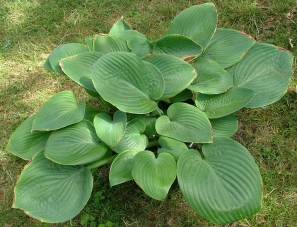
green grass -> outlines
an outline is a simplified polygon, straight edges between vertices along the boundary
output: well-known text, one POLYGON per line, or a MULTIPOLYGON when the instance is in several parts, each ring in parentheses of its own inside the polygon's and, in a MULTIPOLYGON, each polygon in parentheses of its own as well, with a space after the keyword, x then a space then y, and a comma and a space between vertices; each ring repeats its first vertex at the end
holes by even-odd
MULTIPOLYGON (((49 53, 59 44, 71 42, 84 42, 84 38, 99 33, 107 33, 114 22, 123 15, 133 28, 145 34, 152 40, 164 35, 169 22, 180 11, 194 4, 199 4, 206 1, 148 0, 139 1, 117 0, 54 1, 38 0, 1 0, 0 5, 0 129, 1 134, 0 145, 0 226, 10 227, 19 226, 81 226, 80 222, 88 216, 99 225, 111 221, 117 226, 213 226, 197 214, 186 204, 177 188, 174 186, 167 199, 163 202, 152 200, 142 192, 137 185, 132 182, 110 188, 108 181, 108 166, 95 173, 95 186, 91 200, 79 216, 66 223, 53 225, 43 224, 25 215, 22 211, 11 208, 13 200, 13 189, 26 162, 5 151, 11 133, 29 116, 36 112, 47 99, 59 91, 71 89, 80 97, 88 97, 82 89, 67 78, 43 70, 42 65, 49 53)), ((295 76, 286 95, 278 102, 268 107, 255 109, 243 109, 237 113, 240 128, 234 138, 249 149, 259 166, 263 179, 264 202, 262 210, 250 218, 228 226, 296 226, 297 220, 297 164, 297 103, 296 78, 295 76)), ((219 27, 231 28, 243 31, 259 41, 277 45, 289 50, 296 56, 297 52, 297 5, 295 0, 244 0, 240 1, 230 0, 215 0, 219 15, 219 27)))

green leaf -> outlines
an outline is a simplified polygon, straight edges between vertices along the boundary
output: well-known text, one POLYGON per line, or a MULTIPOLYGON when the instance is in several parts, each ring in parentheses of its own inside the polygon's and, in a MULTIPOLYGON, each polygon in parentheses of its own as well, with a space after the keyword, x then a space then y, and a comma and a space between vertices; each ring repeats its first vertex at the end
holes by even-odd
POLYGON ((74 124, 82 120, 84 116, 85 110, 85 102, 83 99, 82 103, 78 106, 75 95, 72 91, 64 91, 56 94, 49 99, 40 109, 36 114, 34 118, 32 127, 32 131, 47 131, 54 130, 65 127, 69 125, 74 124))
POLYGON ((97 137, 94 126, 90 122, 86 120, 82 120, 81 122, 59 130, 53 132, 49 138, 46 145, 44 155, 49 159, 57 163, 65 165, 77 165, 86 164, 94 161, 104 156, 107 151, 108 147, 97 137))
POLYGON ((85 40, 87 43, 87 44, 89 51, 93 51, 93 48, 94 44, 93 46, 94 38, 88 37, 90 38, 86 38, 85 40))
POLYGON ((58 72, 56 73, 64 74, 59 65, 59 61, 64 58, 88 51, 88 48, 81 44, 77 43, 70 43, 66 44, 63 44, 54 49, 46 61, 44 66, 46 69, 50 69, 48 63, 49 63, 53 71, 58 72))
POLYGON ((8 151, 24 159, 28 160, 32 158, 38 151, 43 150, 46 144, 48 137, 50 136, 50 132, 45 132, 37 131, 31 132, 34 116, 31 116, 22 123, 12 134, 9 140, 9 146, 5 149, 8 151))
POLYGON ((234 85, 240 87, 254 90, 256 94, 250 102, 245 106, 249 108, 253 108, 265 106, 273 103, 279 100, 287 91, 293 72, 293 58, 292 54, 275 46, 262 43, 256 43, 247 53, 240 62, 228 69, 229 73, 234 76, 234 85))
POLYGON ((202 50, 201 46, 200 46, 192 40, 184 36, 175 34, 173 35, 169 35, 165 36, 158 40, 154 43, 153 52, 153 54, 170 54, 180 58, 187 57, 192 57, 192 56, 196 57, 201 54, 202 50))
POLYGON ((120 34, 124 31, 131 30, 131 28, 125 21, 123 17, 121 17, 112 27, 109 33, 109 35, 117 37, 120 34))
POLYGON ((238 31, 230 29, 219 28, 216 31, 212 39, 201 57, 206 58, 212 60, 216 62, 224 68, 229 67, 240 61, 249 49, 254 45, 255 41, 254 39, 247 35, 238 31))
POLYGON ((193 93, 190 90, 186 89, 182 91, 173 97, 168 100, 172 103, 181 102, 191 99, 193 97, 193 93))
POLYGON ((145 150, 147 146, 148 142, 146 135, 144 135, 144 133, 146 126, 144 122, 142 120, 138 119, 134 119, 127 124, 125 133, 123 137, 117 145, 116 147, 112 147, 112 148, 115 152, 120 153, 126 150, 141 151, 145 150))
POLYGON ((94 47, 94 51, 97 51, 106 54, 106 53, 115 52, 129 52, 126 42, 118 38, 110 36, 108 36, 96 35, 93 43, 94 47))
POLYGON ((85 111, 84 119, 89 121, 92 122, 93 122, 95 116, 99 113, 101 112, 98 109, 94 108, 91 106, 86 106, 85 111))
POLYGON ((165 152, 166 152, 172 155, 177 162, 180 156, 183 152, 188 151, 188 148, 185 143, 182 142, 178 140, 163 136, 160 136, 158 143, 162 147, 157 150, 158 154, 165 152))
POLYGON ((132 38, 127 41, 128 48, 130 49, 132 53, 136 54, 139 58, 141 58, 147 55, 151 54, 152 50, 152 45, 146 38, 136 37, 134 38, 132 38))
POLYGON ((177 176, 179 185, 183 195, 186 200, 193 209, 210 221, 218 225, 222 225, 249 217, 255 213, 261 208, 262 196, 262 183, 260 174, 257 166, 253 158, 246 148, 232 139, 222 137, 216 138, 214 144, 205 144, 202 148, 203 155, 202 158, 198 151, 190 150, 182 154, 177 164, 177 176))
POLYGON ((196 69, 197 73, 198 71, 198 76, 197 77, 188 88, 189 89, 196 92, 200 92, 206 94, 219 94, 225 92, 230 88, 233 86, 233 77, 221 66, 217 63, 211 60, 200 58, 198 58, 196 62, 191 65, 196 69))
POLYGON ((246 88, 234 87, 225 93, 214 95, 198 94, 195 101, 196 106, 206 114, 208 118, 219 118, 230 114, 240 109, 249 103, 255 94, 253 90, 248 89, 246 88))
POLYGON ((157 117, 147 116, 145 115, 131 114, 129 117, 130 120, 134 119, 138 119, 142 120, 145 124, 146 125, 146 129, 145 129, 144 133, 147 137, 151 137, 152 136, 156 133, 155 124, 157 119, 158 119, 157 117))
POLYGON ((220 118, 212 119, 210 119, 211 124, 213 129, 214 137, 231 137, 237 132, 238 128, 238 120, 237 120, 235 115, 233 114, 231 114, 220 118))
POLYGON ((60 61, 60 65, 62 69, 63 72, 69 77, 77 83, 85 88, 94 92, 96 92, 96 90, 92 82, 92 69, 93 65, 98 59, 104 55, 103 53, 97 52, 86 52, 71 57, 65 58, 60 61))
POLYGON ((165 85, 165 89, 162 98, 170 98, 176 95, 182 91, 190 85, 192 81, 196 78, 197 75, 195 69, 189 64, 185 62, 181 59, 174 56, 162 54, 156 54, 158 55, 151 56, 144 59, 146 61, 154 65, 159 69, 163 76, 165 85))
POLYGON ((64 222, 73 218, 83 209, 89 199, 90 198, 93 186, 93 180, 90 171, 82 166, 68 166, 57 164, 45 158, 42 151, 35 155, 30 163, 26 166, 22 172, 15 190, 15 197, 13 205, 13 208, 19 208, 25 211, 26 214, 35 218, 43 222, 54 223, 64 222))
POLYGON ((111 147, 115 147, 122 138, 124 134, 126 129, 127 119, 126 113, 120 111, 116 111, 113 116, 113 120, 112 120, 110 115, 106 113, 100 113, 95 116, 94 120, 94 124, 96 131, 97 134, 100 139, 109 146, 111 147))
POLYGON ((213 3, 207 3, 199 5, 193 6, 184 10, 175 17, 171 23, 168 30, 167 34, 179 34, 187 37, 191 39, 204 48, 206 47, 214 33, 216 28, 217 22, 217 14, 213 3))
POLYGON ((156 109, 158 103, 153 100, 157 100, 162 97, 164 90, 164 81, 161 73, 155 66, 147 62, 142 61, 135 55, 131 53, 110 53, 103 56, 94 64, 92 77, 94 86, 103 99, 115 106, 120 110, 125 112, 141 114, 148 113, 156 109))
POLYGON ((137 152, 135 151, 128 150, 121 153, 116 157, 111 165, 109 175, 110 187, 129 181, 133 179, 132 174, 132 169, 134 161, 134 156, 135 156, 137 152))
POLYGON ((171 155, 167 153, 160 153, 156 159, 153 152, 149 151, 142 151, 137 153, 134 158, 134 162, 132 170, 132 174, 133 178, 137 184, 141 187, 144 192, 151 197, 157 200, 164 200, 170 188, 176 177, 176 163, 174 159, 171 155))
POLYGON ((208 119, 204 113, 196 107, 189 104, 183 103, 175 103, 170 106, 167 111, 167 116, 165 115, 159 117, 156 123, 156 129, 158 134, 179 140, 184 142, 188 142, 207 143, 212 142, 212 132, 210 123, 208 119))

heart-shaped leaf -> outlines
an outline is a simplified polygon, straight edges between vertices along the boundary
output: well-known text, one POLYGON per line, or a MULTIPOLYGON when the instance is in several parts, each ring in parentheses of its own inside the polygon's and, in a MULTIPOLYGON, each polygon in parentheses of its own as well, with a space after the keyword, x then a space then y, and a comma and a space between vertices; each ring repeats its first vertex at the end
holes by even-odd
POLYGON ((233 77, 221 66, 217 63, 211 60, 200 58, 198 58, 192 65, 196 70, 197 71, 199 76, 194 80, 188 88, 189 89, 193 91, 202 93, 207 94, 219 94, 225 92, 230 88, 233 86, 233 77))
POLYGON ((134 156, 135 156, 137 152, 135 151, 128 150, 119 154, 114 160, 110 168, 109 177, 110 185, 111 187, 131 180, 133 179, 132 174, 132 169, 134 161, 134 156))
POLYGON ((228 91, 224 93, 215 95, 198 94, 195 101, 196 106, 206 114, 208 118, 219 118, 230 114, 240 109, 246 105, 248 104, 255 94, 256 93, 252 90, 246 88, 234 87, 228 91))
POLYGON ((168 153, 160 153, 156 159, 153 152, 149 151, 142 151, 137 153, 134 158, 134 162, 132 170, 132 174, 133 178, 137 184, 141 187, 144 192, 151 197, 157 200, 164 200, 170 188, 176 177, 176 163, 173 157, 168 153))
POLYGON ((153 52, 153 54, 170 54, 180 58, 193 56, 196 57, 201 54, 202 50, 201 46, 200 46, 192 40, 184 36, 175 34, 176 35, 169 35, 165 36, 158 40, 154 43, 153 52))
POLYGON ((159 140, 158 141, 161 148, 158 149, 157 152, 159 154, 163 152, 166 152, 172 155, 177 162, 180 156, 183 152, 188 151, 188 148, 185 143, 175 139, 163 136, 160 136, 159 140))
POLYGON ((34 116, 31 116, 22 123, 12 134, 9 141, 9 146, 5 149, 8 151, 24 159, 28 160, 32 158, 38 151, 43 150, 49 137, 51 133, 49 132, 37 131, 31 132, 34 116))
POLYGON ((213 129, 214 135, 214 137, 231 137, 237 132, 238 128, 238 122, 235 115, 233 114, 231 114, 220 118, 212 119, 210 119, 211 124, 213 129))
POLYGON ((78 122, 82 120, 84 116, 85 110, 85 101, 83 100, 81 104, 78 106, 75 95, 72 91, 64 91, 56 94, 49 99, 40 109, 36 114, 34 118, 32 127, 32 131, 47 131, 59 129, 78 122))
POLYGON ((185 62, 181 59, 174 56, 162 54, 156 54, 158 55, 151 56, 144 59, 145 61, 149 62, 154 65, 159 69, 163 76, 165 84, 165 89, 162 98, 170 98, 176 95, 182 91, 190 85, 192 81, 196 78, 197 74, 194 68, 189 64, 185 62))
POLYGON ((127 124, 125 133, 123 137, 117 145, 116 147, 112 147, 113 150, 118 153, 128 150, 139 151, 143 151, 147 147, 148 141, 147 137, 144 134, 146 127, 145 123, 142 120, 138 119, 134 119, 127 124))
POLYGON ((90 198, 93 186, 93 181, 91 172, 82 166, 66 166, 55 163, 45 158, 42 151, 35 155, 30 163, 26 166, 22 172, 15 190, 15 200, 14 198, 13 208, 19 208, 25 211, 26 214, 47 223, 55 223, 64 222, 73 218, 83 209, 89 199, 90 198))
POLYGON ((208 143, 212 141, 212 134, 211 125, 207 117, 202 111, 195 107, 189 104, 183 103, 176 103, 171 105, 168 109, 167 114, 159 117, 156 123, 156 129, 158 134, 179 140, 185 142, 208 143))
POLYGON ((247 53, 241 61, 227 70, 234 76, 234 85, 240 87, 254 90, 256 94, 250 102, 245 106, 249 108, 253 108, 265 106, 273 103, 277 101, 287 92, 287 88, 290 82, 293 72, 293 58, 292 54, 275 46, 262 43, 256 43, 247 53))
POLYGON ((102 157, 107 151, 108 147, 97 137, 94 126, 90 122, 86 120, 82 120, 81 122, 59 130, 53 132, 49 138, 46 145, 44 154, 48 159, 52 160, 57 163, 65 165, 79 165, 89 163, 94 161, 102 157))
POLYGON ((199 5, 193 6, 184 10, 175 17, 171 23, 168 30, 167 34, 180 34, 187 37, 191 39, 204 48, 206 47, 214 33, 216 28, 217 22, 217 14, 213 3, 207 3, 199 5))
POLYGON ((222 28, 218 28, 209 44, 203 53, 201 57, 206 58, 212 60, 216 62, 224 68, 227 68, 231 66, 240 61, 245 54, 254 44, 255 40, 249 36, 245 34, 235 30, 222 28))
POLYGON ((62 74, 64 74, 59 65, 59 61, 64 58, 88 51, 88 48, 83 45, 79 43, 71 43, 67 44, 63 44, 54 49, 47 59, 44 65, 45 68, 51 70, 51 69, 56 72, 62 74))
POLYGON ((262 183, 260 174, 257 166, 253 158, 246 148, 232 139, 222 137, 216 138, 214 143, 210 144, 205 144, 202 148, 203 155, 202 158, 198 151, 192 150, 183 153, 180 157, 177 164, 177 177, 180 188, 184 197, 191 207, 208 220, 218 225, 222 225, 246 218, 257 212, 261 208, 262 196, 262 183))
POLYGON ((162 97, 164 90, 164 82, 163 77, 159 70, 153 65, 147 62, 141 60, 135 55, 131 53, 117 52, 119 53, 110 53, 103 56, 94 64, 92 77, 94 86, 103 99, 104 99, 122 111, 125 112, 141 114, 148 113, 156 109, 158 103, 153 100, 157 100, 162 97))
POLYGON ((96 131, 97 134, 100 139, 110 147, 115 147, 122 138, 124 134, 126 129, 127 119, 126 113, 120 111, 116 111, 113 116, 113 120, 112 120, 110 115, 106 113, 98 113, 94 119, 94 124, 96 131))
POLYGON ((106 54, 106 53, 115 52, 129 52, 126 42, 118 38, 110 36, 106 36, 98 35, 94 37, 93 47, 94 51, 97 51, 106 54))
POLYGON ((96 90, 92 82, 92 69, 93 65, 98 59, 104 55, 103 53, 97 52, 86 52, 74 56, 62 59, 59 63, 61 67, 63 72, 69 77, 77 83, 85 88, 94 92, 96 92, 96 90))

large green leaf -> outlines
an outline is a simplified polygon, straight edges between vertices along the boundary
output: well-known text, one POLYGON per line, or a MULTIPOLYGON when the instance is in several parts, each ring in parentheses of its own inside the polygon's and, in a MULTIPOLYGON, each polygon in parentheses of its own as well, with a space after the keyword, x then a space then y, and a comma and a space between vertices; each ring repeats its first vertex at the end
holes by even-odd
POLYGON ((86 52, 71 57, 65 58, 60 61, 60 65, 64 73, 77 83, 87 89, 96 92, 96 90, 92 82, 92 69, 93 65, 98 59, 104 55, 103 53, 97 52, 86 52))
POLYGON ((155 42, 153 48, 153 54, 170 54, 180 58, 193 56, 196 57, 201 54, 202 50, 201 46, 200 46, 192 40, 184 36, 175 34, 173 35, 168 35, 163 37, 155 42))
POLYGON ((195 102, 196 106, 206 114, 208 118, 217 118, 225 116, 230 114, 240 109, 246 105, 247 105, 250 100, 252 99, 255 94, 256 93, 252 90, 246 88, 234 87, 225 93, 214 95, 198 94, 195 100, 195 102))
POLYGON ((129 52, 126 42, 118 38, 110 36, 102 35, 98 35, 94 37, 93 45, 94 51, 97 51, 106 54, 106 53, 115 52, 129 52))
POLYGON ((238 31, 229 29, 220 28, 216 30, 216 31, 212 39, 201 57, 206 58, 212 60, 216 62, 225 68, 229 67, 240 61, 247 51, 254 45, 255 41, 254 39, 247 35, 238 31))
POLYGON ((183 152, 188 151, 188 148, 185 143, 175 139, 163 136, 160 136, 159 140, 158 141, 161 148, 158 149, 157 152, 159 154, 163 152, 166 152, 172 155, 177 162, 180 156, 183 152))
POLYGON ((177 177, 180 188, 184 197, 191 207, 208 220, 218 225, 222 225, 242 219, 246 218, 257 212, 261 208, 262 196, 262 183, 260 174, 257 166, 253 158, 246 148, 232 139, 222 137, 216 138, 214 144, 207 144, 203 145, 202 150, 203 156, 201 156, 197 150, 191 150, 183 153, 179 159, 177 165, 177 177))
POLYGON ((157 200, 164 200, 170 188, 176 177, 176 163, 173 157, 168 153, 160 153, 156 159, 153 152, 149 151, 141 151, 135 155, 134 160, 132 171, 132 176, 135 181, 142 189, 146 194, 153 198, 157 200))
POLYGON ((293 58, 292 54, 275 46, 262 43, 256 43, 247 53, 241 61, 227 70, 234 76, 234 85, 240 87, 254 90, 256 94, 250 102, 245 107, 253 108, 265 106, 273 103, 279 100, 287 91, 288 86, 293 73, 293 58))
POLYGON ((110 53, 103 56, 94 64, 92 77, 94 86, 101 96, 104 99, 122 111, 125 112, 141 114, 148 113, 156 109, 157 105, 156 101, 162 97, 164 90, 164 82, 163 77, 159 70, 153 65, 147 62, 141 60, 135 55, 131 53, 117 52, 119 53, 110 53))
POLYGON ((156 129, 158 134, 179 140, 185 142, 208 143, 212 141, 212 132, 210 123, 208 119, 204 113, 196 107, 189 104, 183 103, 176 103, 171 105, 168 109, 167 114, 159 117, 156 123, 156 129))
POLYGON ((63 74, 63 72, 60 67, 59 65, 59 61, 64 58, 88 51, 88 48, 83 45, 79 43, 70 43, 66 44, 63 44, 59 46, 55 49, 52 52, 49 56, 44 65, 45 68, 50 70, 51 69, 56 72, 62 74, 63 74))
POLYGON ((76 97, 72 91, 64 91, 56 94, 49 99, 40 109, 36 114, 33 121, 32 130, 43 131, 47 131, 59 129, 78 122, 82 120, 84 116, 85 110, 85 103, 84 99, 80 105, 77 104, 76 97))
POLYGON ((233 113, 231 114, 220 118, 210 119, 214 134, 214 137, 230 137, 234 135, 237 132, 238 128, 238 122, 235 115, 233 113))
POLYGON ((116 147, 112 147, 113 150, 118 153, 128 150, 139 151, 144 151, 148 144, 148 140, 144 132, 146 128, 146 127, 145 123, 141 120, 136 118, 131 121, 127 124, 125 133, 123 137, 117 145, 116 147))
POLYGON ((12 134, 9 140, 9 146, 5 149, 8 151, 24 159, 28 160, 32 158, 38 151, 43 150, 46 144, 47 140, 50 135, 50 132, 37 131, 31 132, 34 116, 31 116, 22 123, 12 134))
POLYGON ((180 34, 185 36, 191 39, 204 48, 205 48, 213 35, 215 31, 217 23, 217 14, 213 3, 206 3, 205 4, 193 6, 184 10, 174 18, 169 27, 167 34, 180 34))
POLYGON ((26 166, 22 172, 15 190, 15 197, 13 205, 13 208, 19 208, 25 211, 26 214, 35 218, 43 222, 54 223, 64 222, 73 218, 83 209, 91 195, 93 184, 92 175, 89 170, 81 166, 68 166, 57 164, 45 158, 42 151, 34 156, 32 161, 26 166))
POLYGON ((219 94, 225 92, 230 88, 233 86, 233 77, 221 66, 217 63, 211 60, 200 58, 195 62, 192 65, 196 70, 198 72, 198 76, 197 77, 188 88, 189 89, 196 92, 200 92, 206 94, 219 94))
POLYGON ((154 65, 159 69, 163 76, 165 84, 165 89, 162 98, 170 98, 176 95, 182 91, 190 85, 192 81, 196 78, 197 75, 195 70, 192 66, 181 59, 174 56, 162 54, 157 54, 143 59, 148 62, 154 65))
POLYGON ((132 169, 134 161, 134 156, 135 156, 137 152, 135 151, 128 150, 121 153, 116 157, 111 165, 109 175, 110 186, 112 187, 112 186, 120 184, 129 181, 133 179, 132 174, 132 169))
POLYGON ((97 134, 100 139, 109 146, 111 147, 115 147, 122 138, 125 132, 126 128, 127 121, 127 117, 126 113, 120 111, 116 111, 113 116, 113 121, 110 115, 106 113, 98 113, 94 119, 94 124, 96 131, 97 134))
POLYGON ((89 163, 94 161, 102 157, 107 151, 108 147, 97 137, 96 132, 94 126, 90 122, 86 120, 82 120, 81 122, 53 132, 49 138, 46 145, 44 155, 49 159, 57 163, 65 165, 77 165, 89 163))

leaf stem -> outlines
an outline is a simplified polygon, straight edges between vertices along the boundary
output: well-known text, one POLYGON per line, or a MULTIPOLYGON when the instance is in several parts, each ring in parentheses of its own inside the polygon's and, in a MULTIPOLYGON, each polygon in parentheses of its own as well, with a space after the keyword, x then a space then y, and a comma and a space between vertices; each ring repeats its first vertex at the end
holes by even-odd
POLYGON ((148 148, 159 145, 158 140, 154 140, 149 142, 148 141, 148 145, 147 148, 148 148))
POLYGON ((160 116, 164 115, 164 113, 158 106, 152 113, 157 115, 160 116))
POLYGON ((91 163, 85 167, 90 170, 97 168, 106 164, 113 161, 118 155, 118 154, 111 156, 105 159, 99 160, 97 162, 91 163))

